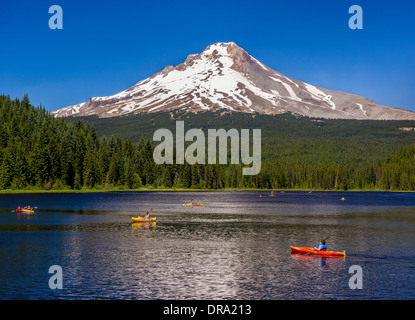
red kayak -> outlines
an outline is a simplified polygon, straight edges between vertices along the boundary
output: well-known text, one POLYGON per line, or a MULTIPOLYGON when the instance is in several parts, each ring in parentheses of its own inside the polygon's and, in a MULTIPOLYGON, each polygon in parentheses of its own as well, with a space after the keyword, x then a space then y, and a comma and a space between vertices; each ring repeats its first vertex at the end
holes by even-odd
POLYGON ((345 252, 325 251, 318 251, 312 248, 308 247, 295 247, 291 246, 292 253, 304 254, 311 255, 327 256, 340 257, 345 257, 346 255, 346 253, 345 252))

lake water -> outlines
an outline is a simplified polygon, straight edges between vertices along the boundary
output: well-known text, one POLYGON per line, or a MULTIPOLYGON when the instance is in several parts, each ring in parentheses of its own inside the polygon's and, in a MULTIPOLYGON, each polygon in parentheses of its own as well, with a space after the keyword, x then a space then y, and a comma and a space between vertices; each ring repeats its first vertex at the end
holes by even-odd
POLYGON ((296 299, 415 299, 415 194, 383 192, 287 192, 271 197, 268 192, 250 191, 223 191, 219 192, 143 192, 52 194, 0 194, 0 299, 193 299, 235 299, 265 300, 296 299), (346 258, 323 258, 315 256, 291 255, 290 246, 316 246, 322 238, 326 238, 329 250, 346 251, 346 258), (63 272, 63 289, 50 290, 48 282, 51 275, 48 271, 51 265, 59 265, 63 272), (363 288, 352 290, 349 286, 349 267, 359 265, 363 272, 363 288), (152 207, 152 216, 157 216, 157 223, 131 224, 131 216, 144 215, 152 207), (10 212, 19 206, 31 205, 39 208, 33 215, 10 212), (207 204, 199 207, 182 207, 181 204, 192 200, 207 204))

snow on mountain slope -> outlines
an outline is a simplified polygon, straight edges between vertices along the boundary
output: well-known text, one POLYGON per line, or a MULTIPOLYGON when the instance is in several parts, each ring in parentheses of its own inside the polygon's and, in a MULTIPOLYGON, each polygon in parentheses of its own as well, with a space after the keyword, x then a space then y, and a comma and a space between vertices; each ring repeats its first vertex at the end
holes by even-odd
POLYGON ((83 103, 63 108, 52 112, 56 117, 97 115, 101 117, 111 117, 132 114, 162 111, 182 110, 192 112, 222 109, 232 111, 267 114, 274 114, 290 112, 312 117, 363 119, 415 119, 415 113, 406 110, 381 106, 368 99, 356 95, 319 88, 303 82, 289 78, 269 68, 251 56, 244 50, 231 41, 230 43, 218 43, 208 46, 202 53, 189 55, 183 63, 175 67, 167 65, 163 70, 127 89, 117 94, 106 97, 94 97, 83 103))

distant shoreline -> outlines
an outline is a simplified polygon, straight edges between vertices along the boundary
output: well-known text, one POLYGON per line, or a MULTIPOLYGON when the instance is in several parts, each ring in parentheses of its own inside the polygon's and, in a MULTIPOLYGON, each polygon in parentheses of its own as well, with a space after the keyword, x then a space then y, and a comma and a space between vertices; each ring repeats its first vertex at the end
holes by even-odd
POLYGON ((35 189, 31 190, 0 190, 0 194, 23 194, 46 193, 110 193, 117 192, 121 193, 126 192, 201 192, 244 191, 252 191, 263 192, 265 196, 273 190, 277 195, 282 192, 310 192, 308 193, 317 192, 403 192, 408 193, 415 192, 415 190, 390 190, 368 189, 333 190, 333 189, 328 190, 324 189, 270 189, 240 188, 207 189, 185 188, 145 188, 133 189, 112 188, 108 189, 86 189, 76 190, 72 189, 56 190, 35 189))

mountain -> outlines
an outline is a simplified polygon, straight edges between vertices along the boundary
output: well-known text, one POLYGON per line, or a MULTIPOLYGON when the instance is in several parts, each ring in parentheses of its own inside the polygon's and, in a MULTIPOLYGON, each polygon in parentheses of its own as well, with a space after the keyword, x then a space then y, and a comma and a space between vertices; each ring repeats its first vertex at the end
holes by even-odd
POLYGON ((199 54, 189 55, 185 61, 177 66, 166 66, 163 70, 125 90, 112 96, 91 98, 86 102, 60 109, 52 112, 57 117, 96 115, 100 117, 112 117, 124 115, 178 110, 190 112, 214 111, 221 110, 265 114, 293 113, 311 117, 351 119, 360 119, 411 120, 415 119, 415 112, 378 105, 374 101, 352 94, 320 88, 304 82, 289 78, 261 63, 233 42, 212 44, 199 54))

